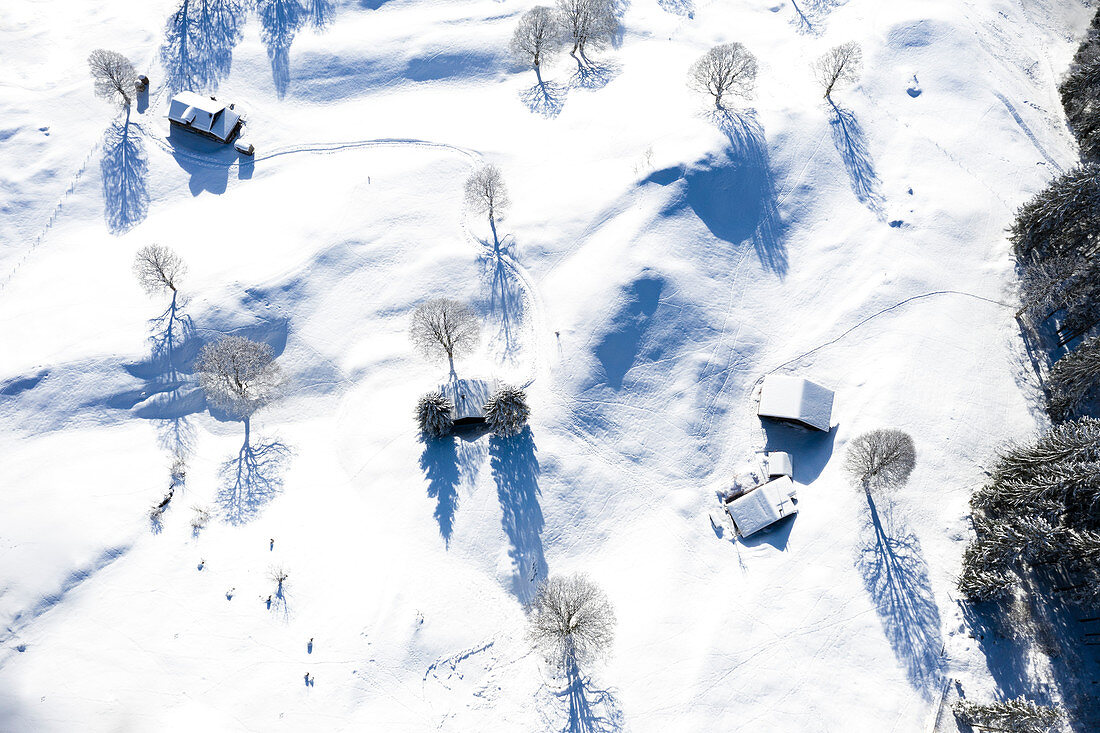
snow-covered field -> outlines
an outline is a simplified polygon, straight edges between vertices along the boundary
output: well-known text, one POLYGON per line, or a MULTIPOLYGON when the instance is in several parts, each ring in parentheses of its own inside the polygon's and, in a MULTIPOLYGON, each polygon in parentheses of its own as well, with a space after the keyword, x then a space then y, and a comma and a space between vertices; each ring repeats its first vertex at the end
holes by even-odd
POLYGON ((168 131, 165 58, 185 53, 165 30, 179 2, 13 0, 0 9, 0 731, 339 730, 926 731, 948 679, 977 699, 1023 693, 1044 676, 1039 658, 1029 680, 1006 673, 969 638, 953 586, 967 532, 966 503, 998 443, 1032 433, 1044 420, 1013 316, 1012 264, 1003 233, 1016 207, 1077 158, 1055 90, 1091 13, 1077 0, 635 0, 621 2, 623 36, 583 78, 567 54, 544 70, 545 92, 505 52, 516 18, 534 3, 516 0, 349 0, 307 3, 320 23, 285 24, 289 0, 260 0, 260 10, 236 15, 210 0, 211 20, 188 30, 190 72, 244 112, 255 160, 168 131), (417 397, 446 378, 446 367, 419 359, 405 335, 413 306, 439 295, 472 302, 484 317, 483 346, 458 373, 531 385, 532 429, 516 438, 478 437, 425 446, 410 415, 417 397), (573 709, 524 637, 524 605, 541 577, 586 571, 615 603, 618 635, 607 661, 588 669, 585 705, 573 709), (287 396, 256 416, 251 433, 261 458, 241 485, 222 469, 241 450, 242 424, 207 406, 190 368, 199 346, 229 332, 271 343, 289 377, 287 396), (739 463, 766 445, 793 453, 799 516, 744 542, 710 523, 717 489, 739 463), (917 471, 898 495, 871 508, 841 470, 846 442, 877 426, 904 429, 917 441, 917 471), (688 65, 712 44, 741 40, 761 61, 757 96, 750 107, 719 117, 685 83, 688 65), (807 376, 837 391, 828 435, 761 426, 754 409, 760 378, 774 371, 807 376), (150 339, 162 338, 167 299, 146 297, 130 272, 135 250, 153 241, 174 248, 188 263, 182 308, 193 327, 168 367, 150 339), (97 46, 124 52, 153 82, 148 102, 125 116, 94 97, 84 58, 97 46), (512 199, 497 256, 487 221, 465 212, 462 183, 484 161, 502 168, 512 199), (824 103, 809 64, 828 47, 851 39, 865 48, 863 80, 824 103), (148 510, 166 494, 171 451, 187 453, 188 479, 155 529, 148 510), (195 537, 191 505, 211 505, 218 517, 195 537), (288 571, 285 598, 271 600, 273 567, 288 571))

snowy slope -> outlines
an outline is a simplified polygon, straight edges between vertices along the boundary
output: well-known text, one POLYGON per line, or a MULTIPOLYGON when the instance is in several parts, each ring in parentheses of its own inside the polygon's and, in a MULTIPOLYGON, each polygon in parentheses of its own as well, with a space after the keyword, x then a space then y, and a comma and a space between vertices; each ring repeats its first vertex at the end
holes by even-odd
POLYGON ((168 133, 160 49, 175 2, 100 2, 91 8, 19 0, 0 14, 0 415, 0 730, 628 730, 924 731, 946 679, 959 679, 972 698, 1033 691, 987 659, 966 630, 954 593, 968 496, 998 443, 1032 432, 1044 419, 1012 315, 1012 266, 1003 234, 1016 206, 1076 159, 1054 88, 1090 15, 1084 3, 1022 0, 793 2, 641 0, 623 4, 623 43, 594 55, 600 71, 580 79, 567 55, 544 72, 550 94, 537 99, 534 73, 510 67, 504 45, 527 1, 344 1, 280 45, 257 13, 244 17, 216 93, 244 110, 255 162, 168 133), (483 347, 458 372, 530 385, 532 431, 510 441, 486 436, 425 448, 410 416, 415 399, 446 375, 411 352, 405 330, 412 306, 437 295, 472 301, 485 318, 483 347), (608 661, 592 669, 580 718, 524 641, 523 607, 539 577, 587 571, 616 604, 619 634, 608 661), (241 449, 242 426, 207 408, 189 368, 200 345, 227 332, 270 342, 291 380, 287 396, 255 418, 254 439, 269 452, 243 498, 221 467, 241 449), (792 452, 800 501, 797 518, 743 543, 710 522, 715 490, 744 458, 765 445, 792 452), (918 469, 896 500, 870 507, 840 471, 846 441, 875 426, 905 429, 918 443, 918 469), (684 84, 687 66, 713 43, 742 40, 762 65, 754 108, 718 119, 684 84), (142 294, 129 269, 135 250, 153 241, 175 248, 189 264, 182 307, 194 326, 169 368, 150 348, 168 302, 142 294), (806 376, 837 391, 833 431, 824 436, 760 426, 753 398, 763 375, 774 370, 806 376), (100 138, 120 117, 93 97, 82 58, 97 45, 125 52, 154 82, 147 110, 133 112, 125 140, 100 138), (461 182, 482 161, 501 166, 513 200, 497 258, 487 223, 464 213, 461 182), (863 82, 823 103, 808 66, 827 47, 851 39, 864 45, 863 82), (167 491, 169 453, 187 451, 188 480, 153 533, 147 511, 167 491), (194 537, 191 505, 215 506, 219 518, 194 537), (285 598, 268 604, 276 565, 290 573, 285 598))

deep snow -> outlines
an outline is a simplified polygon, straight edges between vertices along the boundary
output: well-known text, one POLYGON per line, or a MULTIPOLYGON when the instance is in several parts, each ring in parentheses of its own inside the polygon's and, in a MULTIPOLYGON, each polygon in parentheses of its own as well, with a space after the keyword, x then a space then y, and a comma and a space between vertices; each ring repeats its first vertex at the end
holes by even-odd
POLYGON ((263 0, 255 13, 224 13, 188 30, 192 53, 182 59, 176 2, 65 4, 17 0, 0 10, 0 491, 0 730, 630 730, 925 731, 946 681, 958 679, 969 697, 1062 694, 1037 654, 1022 672, 969 636, 953 585, 967 531, 966 502, 998 444, 1042 425, 1036 387, 1012 317, 1012 265, 1003 233, 1016 206, 1076 159, 1055 90, 1091 12, 1082 2, 1004 0, 624 1, 622 40, 582 76, 567 55, 544 71, 545 87, 506 60, 505 43, 527 2, 392 0, 305 4, 263 0), (514 439, 472 435, 429 446, 417 437, 411 408, 447 371, 414 355, 405 333, 411 308, 436 295, 471 301, 485 317, 483 348, 458 373, 530 385, 531 429, 514 439), (604 587, 618 611, 618 638, 607 661, 591 669, 577 708, 526 645, 522 607, 540 577, 583 570, 604 587), (241 454, 242 425, 207 407, 191 371, 199 346, 227 332, 269 342, 291 380, 286 397, 254 418, 252 454, 241 454), (715 490, 754 449, 791 451, 800 498, 798 516, 744 542, 710 522, 715 490), (917 441, 918 468, 895 499, 869 504, 840 471, 846 441, 876 426, 904 429, 917 441), (167 85, 185 79, 243 108, 256 159, 167 131, 167 85), (760 58, 759 92, 751 107, 717 115, 684 85, 687 66, 711 44, 741 40, 760 58), (758 422, 754 402, 762 376, 772 371, 805 376, 837 391, 832 432, 816 435, 758 422), (127 120, 93 97, 83 58, 99 45, 126 53, 154 85, 127 120), (129 271, 135 249, 153 241, 175 248, 190 266, 169 339, 165 298, 146 298, 129 271), (484 160, 502 167, 513 201, 497 252, 487 222, 464 213, 461 183, 484 160), (861 41, 867 61, 862 83, 823 102, 808 64, 833 43, 861 41), (164 496, 173 449, 189 456, 187 482, 155 529, 147 511, 164 496), (191 505, 213 506, 217 519, 194 537, 191 505), (283 597, 273 597, 272 567, 290 574, 283 597))

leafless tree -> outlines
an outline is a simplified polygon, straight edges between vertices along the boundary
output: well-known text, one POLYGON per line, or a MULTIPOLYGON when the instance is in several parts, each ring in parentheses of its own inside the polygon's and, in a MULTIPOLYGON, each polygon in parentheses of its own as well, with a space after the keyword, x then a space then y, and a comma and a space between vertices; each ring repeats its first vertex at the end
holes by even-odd
POLYGON ((187 269, 182 259, 170 248, 157 244, 151 244, 139 249, 135 256, 133 268, 139 283, 150 296, 166 290, 176 293, 180 279, 187 269))
POLYGON ((561 28, 554 10, 546 6, 536 6, 523 14, 515 30, 510 47, 513 55, 519 62, 532 65, 541 84, 541 63, 549 59, 559 51, 562 38, 561 28))
POLYGON ((573 41, 573 47, 569 54, 575 57, 579 51, 581 58, 586 58, 586 47, 600 48, 610 43, 619 31, 619 24, 614 11, 614 6, 611 0, 558 0, 559 22, 566 38, 573 41))
POLYGON ((601 655, 608 649, 614 639, 615 616, 612 605, 604 592, 584 574, 574 574, 569 576, 552 576, 541 583, 530 606, 528 635, 533 645, 553 664, 560 664, 568 670, 575 670, 578 665, 601 655))
POLYGON ((897 430, 885 429, 877 429, 861 435, 852 441, 848 449, 845 464, 846 469, 863 489, 869 492, 874 489, 889 489, 905 483, 915 466, 916 455, 913 440, 908 434, 897 430))
POLYGON ((488 164, 475 171, 466 181, 464 188, 467 205, 478 213, 487 214, 496 241, 496 230, 495 223, 497 218, 503 218, 504 212, 510 203, 507 191, 501 171, 496 165, 488 164))
POLYGON ((137 77, 134 67, 126 57, 116 52, 103 49, 96 49, 88 57, 89 69, 94 82, 94 87, 96 95, 110 102, 119 102, 128 109, 131 103, 137 77))
POLYGON ((209 523, 213 517, 212 511, 206 507, 198 505, 192 507, 194 513, 191 522, 193 536, 198 536, 201 532, 209 523))
POLYGON ((447 357, 452 373, 454 369, 454 359, 470 353, 478 344, 480 337, 480 325, 477 316, 469 306, 454 300, 443 298, 437 298, 423 303, 414 310, 410 326, 410 337, 415 347, 429 358, 447 357))
POLYGON ((747 98, 751 97, 754 90, 758 66, 756 59, 741 43, 728 43, 713 47, 692 65, 689 72, 689 84, 693 89, 713 96, 716 109, 723 109, 723 98, 727 93, 747 98))
POLYGON ((268 344, 257 342, 239 336, 225 336, 216 342, 207 344, 202 348, 197 365, 200 383, 211 402, 244 421, 245 427, 245 439, 248 444, 250 416, 279 396, 284 382, 282 371, 275 362, 274 352, 268 344))
POLYGON ((837 84, 855 83, 858 79, 861 72, 862 62, 862 50, 857 42, 847 42, 831 49, 819 58, 813 66, 818 79, 824 89, 824 97, 831 100, 831 95, 837 84))

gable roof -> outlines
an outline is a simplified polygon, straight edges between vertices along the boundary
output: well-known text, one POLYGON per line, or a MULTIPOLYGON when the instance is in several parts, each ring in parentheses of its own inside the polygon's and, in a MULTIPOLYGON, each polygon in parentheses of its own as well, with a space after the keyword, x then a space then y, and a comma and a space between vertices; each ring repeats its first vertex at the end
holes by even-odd
POLYGON ((789 476, 782 476, 747 493, 725 506, 742 538, 761 530, 782 518, 798 512, 792 500, 796 490, 789 476))
POLYGON ((792 420, 826 432, 830 430, 834 394, 831 390, 805 379, 781 375, 768 375, 764 378, 758 410, 758 416, 792 420))
POLYGON ((183 91, 175 95, 170 102, 168 118, 178 124, 195 130, 213 135, 226 143, 237 126, 240 116, 234 110, 228 109, 222 102, 188 91, 183 91))
POLYGON ((450 381, 444 384, 440 388, 444 395, 454 406, 453 421, 484 419, 484 406, 491 396, 492 387, 489 382, 483 380, 461 379, 450 381))

